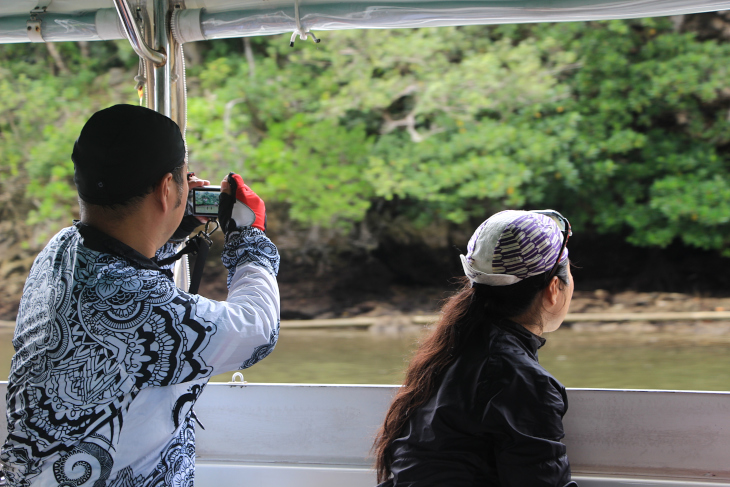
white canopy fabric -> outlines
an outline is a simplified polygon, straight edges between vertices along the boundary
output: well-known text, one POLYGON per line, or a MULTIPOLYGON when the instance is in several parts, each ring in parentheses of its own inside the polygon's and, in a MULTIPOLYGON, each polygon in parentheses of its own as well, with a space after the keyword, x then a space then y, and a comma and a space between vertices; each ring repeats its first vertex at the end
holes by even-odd
MULTIPOLYGON (((715 11, 728 8, 730 2, 714 0, 635 0, 631 1, 581 0, 503 0, 461 1, 447 0, 438 2, 415 0, 393 0, 385 2, 367 1, 340 2, 333 0, 303 0, 298 3, 304 9, 322 7, 328 5, 338 5, 361 10, 372 8, 378 9, 382 5, 407 7, 433 5, 442 10, 453 8, 463 8, 466 4, 475 7, 499 9, 503 11, 516 10, 523 10, 531 12, 530 17, 532 22, 540 22, 542 13, 550 11, 562 11, 567 20, 580 20, 572 16, 605 15, 605 9, 617 9, 616 15, 635 17, 661 16, 685 13, 715 11)), ((236 10, 246 10, 262 8, 293 7, 293 0, 180 0, 187 9, 205 8, 208 13, 236 10)), ((48 12, 63 14, 86 11, 94 11, 106 8, 114 9, 113 0, 51 0, 47 8, 48 12)), ((40 0, 0 0, 0 16, 25 15, 39 4, 40 0)), ((149 3, 153 0, 129 0, 130 5, 149 3)))
MULTIPOLYGON (((443 0, 439 1, 403 0, 338 2, 329 0, 303 0, 299 2, 299 24, 303 30, 381 29, 512 23, 577 21, 666 16, 730 9, 730 0, 443 0)), ((30 19, 30 11, 40 3, 48 4, 46 12, 37 16, 42 20, 42 40, 47 42, 88 40, 119 39, 124 37, 112 0, 4 0, 0 0, 0 43, 30 42, 34 39, 28 35, 26 22, 30 19)), ((184 10, 176 12, 175 22, 182 42, 210 39, 291 33, 297 29, 294 0, 184 0, 184 10)), ((152 0, 130 0, 131 5, 148 5, 152 0)))

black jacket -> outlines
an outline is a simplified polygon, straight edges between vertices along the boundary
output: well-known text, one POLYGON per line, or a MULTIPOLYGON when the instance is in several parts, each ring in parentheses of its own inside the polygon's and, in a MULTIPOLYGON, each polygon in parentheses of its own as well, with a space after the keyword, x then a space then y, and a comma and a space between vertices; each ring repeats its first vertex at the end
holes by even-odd
POLYGON ((381 486, 410 487, 438 486, 443 487, 489 486, 512 487, 562 487, 570 484, 570 470, 565 447, 560 441, 564 436, 562 419, 567 409, 566 389, 538 363, 537 351, 546 341, 509 320, 488 327, 471 337, 465 349, 446 371, 435 395, 413 413, 402 434, 391 446, 394 460, 392 464, 393 478, 381 486))

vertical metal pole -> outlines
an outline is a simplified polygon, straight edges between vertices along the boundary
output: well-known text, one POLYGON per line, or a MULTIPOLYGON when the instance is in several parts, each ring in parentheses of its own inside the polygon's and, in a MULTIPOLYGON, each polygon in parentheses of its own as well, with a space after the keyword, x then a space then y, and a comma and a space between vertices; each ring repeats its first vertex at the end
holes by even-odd
MULTIPOLYGON (((151 9, 148 8, 146 4, 146 0, 138 0, 137 5, 144 29, 143 32, 144 38, 148 45, 154 45, 153 24, 151 17, 151 9)), ((150 109, 154 110, 155 104, 155 85, 154 72, 155 64, 148 59, 145 59, 145 75, 147 79, 145 92, 146 92, 145 106, 150 109)))
POLYGON ((171 63, 169 58, 170 46, 168 36, 169 8, 168 0, 154 0, 153 7, 153 15, 154 49, 162 52, 168 55, 167 62, 161 66, 155 66, 154 71, 154 88, 155 92, 154 101, 154 110, 169 117, 171 116, 170 99, 170 67, 171 63))

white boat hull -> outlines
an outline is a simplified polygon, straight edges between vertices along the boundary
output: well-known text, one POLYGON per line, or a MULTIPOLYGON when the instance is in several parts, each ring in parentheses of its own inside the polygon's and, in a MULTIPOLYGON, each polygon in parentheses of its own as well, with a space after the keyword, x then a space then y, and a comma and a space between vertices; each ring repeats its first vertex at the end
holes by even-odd
MULTIPOLYGON (((198 429, 196 487, 250 486, 265 487, 297 486, 302 487, 373 487, 376 481, 369 452, 375 435, 397 386, 270 384, 208 384, 195 408, 206 430, 198 429)), ((730 393, 653 391, 586 390, 573 389, 568 391, 570 409, 565 419, 566 443, 574 475, 581 487, 641 486, 645 487, 692 486, 730 486, 730 393)), ((0 435, 6 436, 5 402, 0 405, 0 435)), ((0 384, 0 394, 4 395, 7 383, 0 384)))

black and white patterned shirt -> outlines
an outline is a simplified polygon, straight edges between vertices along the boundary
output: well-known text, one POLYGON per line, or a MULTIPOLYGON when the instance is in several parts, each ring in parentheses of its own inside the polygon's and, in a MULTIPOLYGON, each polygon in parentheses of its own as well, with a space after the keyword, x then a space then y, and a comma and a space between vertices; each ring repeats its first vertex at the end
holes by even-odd
MULTIPOLYGON (((268 355, 276 344, 279 331, 278 250, 261 230, 245 227, 229 235, 222 256, 228 271, 229 298, 222 303, 176 289, 169 271, 120 242, 88 226, 78 224, 60 231, 37 257, 24 287, 13 343, 16 351, 12 361, 7 398, 8 436, 0 455, 9 486, 89 487, 193 486, 195 457, 195 432, 192 407, 211 375, 249 367, 268 355)), ((157 252, 158 260, 172 254, 173 248, 170 243, 157 252)))

